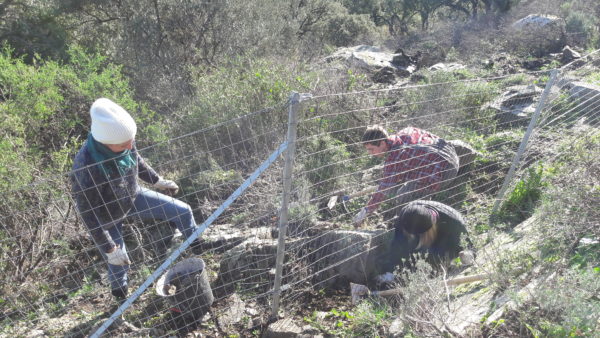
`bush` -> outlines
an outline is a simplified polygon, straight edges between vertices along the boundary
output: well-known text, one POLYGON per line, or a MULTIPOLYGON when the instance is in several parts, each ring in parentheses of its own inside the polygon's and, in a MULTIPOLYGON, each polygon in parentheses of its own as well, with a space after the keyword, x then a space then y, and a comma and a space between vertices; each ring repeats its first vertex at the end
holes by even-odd
POLYGON ((545 168, 540 164, 536 166, 528 168, 526 175, 520 180, 516 184, 512 192, 507 197, 502 206, 501 211, 512 218, 516 218, 515 224, 531 216, 541 197, 544 189, 548 187, 549 183, 548 179, 556 170, 552 168, 545 168))
POLYGON ((352 172, 353 167, 350 163, 350 152, 346 150, 344 143, 335 139, 329 135, 324 135, 306 141, 306 144, 302 143, 302 150, 306 156, 302 158, 302 166, 308 180, 313 186, 309 189, 314 197, 334 191, 344 186, 348 179, 348 174, 352 172))
POLYGON ((321 37, 324 43, 333 45, 339 47, 344 46, 348 46, 359 43, 371 42, 378 33, 377 29, 368 14, 349 14, 348 10, 340 4, 333 2, 330 5, 331 15, 327 16, 324 20, 316 24, 313 33, 321 37))
MULTIPOLYGON (((64 64, 35 57, 33 64, 27 64, 22 57, 14 57, 12 49, 5 45, 0 51, 0 118, 3 122, 0 128, 0 192, 3 197, 0 207, 0 214, 4 215, 2 222, 2 236, 8 240, 3 241, 0 259, 5 263, 3 284, 15 286, 26 285, 30 290, 36 287, 23 281, 60 280, 50 275, 50 271, 62 271, 71 264, 80 262, 67 260, 80 257, 65 257, 57 247, 56 243, 66 243, 78 249, 83 240, 73 213, 61 211, 69 210, 67 181, 59 175, 70 169, 74 153, 87 137, 89 126, 89 106, 97 97, 108 97, 122 104, 124 108, 130 111, 140 126, 140 143, 151 141, 161 133, 144 134, 145 128, 152 128, 153 113, 134 102, 127 82, 118 66, 112 65, 101 55, 91 55, 76 47, 69 49, 69 62, 64 64)), ((40 298, 46 294, 42 293, 35 296, 40 298)), ((61 292, 57 285, 56 292, 61 292)))

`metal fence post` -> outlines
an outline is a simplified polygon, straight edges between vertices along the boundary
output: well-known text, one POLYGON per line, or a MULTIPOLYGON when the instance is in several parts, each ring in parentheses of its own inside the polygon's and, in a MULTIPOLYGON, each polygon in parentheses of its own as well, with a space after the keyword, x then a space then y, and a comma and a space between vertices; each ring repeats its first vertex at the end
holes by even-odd
POLYGON ((550 77, 541 96, 535 111, 531 119, 526 132, 517 152, 514 157, 508 173, 498 194, 491 213, 492 216, 498 211, 500 204, 505 193, 512 180, 517 167, 519 165, 520 159, 527 145, 529 139, 537 123, 537 121, 546 102, 547 98, 556 79, 559 71, 555 69, 551 71, 550 77))
POLYGON ((285 250, 285 241, 288 224, 288 207, 290 198, 290 194, 292 182, 292 177, 295 153, 298 117, 297 116, 300 100, 300 94, 296 92, 292 92, 290 96, 290 101, 288 122, 287 139, 288 147, 286 152, 283 175, 283 184, 282 203, 279 218, 278 228, 279 228, 274 284, 273 289, 272 317, 276 318, 278 314, 279 308, 281 289, 281 283, 285 250))

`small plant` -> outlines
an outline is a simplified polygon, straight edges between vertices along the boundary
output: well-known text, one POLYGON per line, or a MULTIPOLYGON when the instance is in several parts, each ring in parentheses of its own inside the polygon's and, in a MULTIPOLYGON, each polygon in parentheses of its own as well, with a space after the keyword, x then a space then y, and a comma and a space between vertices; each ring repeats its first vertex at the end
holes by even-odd
POLYGON ((540 164, 529 168, 525 177, 518 181, 513 190, 508 196, 502 207, 501 212, 512 218, 517 218, 516 221, 520 221, 531 215, 537 203, 541 198, 543 189, 549 185, 547 178, 555 173, 555 169, 550 167, 545 169, 543 165, 540 164))

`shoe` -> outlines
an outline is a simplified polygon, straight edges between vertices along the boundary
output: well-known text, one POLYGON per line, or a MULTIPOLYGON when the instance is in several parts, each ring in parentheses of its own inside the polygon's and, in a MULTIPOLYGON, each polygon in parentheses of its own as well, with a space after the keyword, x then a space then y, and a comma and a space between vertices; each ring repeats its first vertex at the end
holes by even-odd
POLYGON ((119 303, 127 299, 128 292, 128 288, 126 284, 125 286, 118 288, 113 289, 112 288, 111 293, 119 303))

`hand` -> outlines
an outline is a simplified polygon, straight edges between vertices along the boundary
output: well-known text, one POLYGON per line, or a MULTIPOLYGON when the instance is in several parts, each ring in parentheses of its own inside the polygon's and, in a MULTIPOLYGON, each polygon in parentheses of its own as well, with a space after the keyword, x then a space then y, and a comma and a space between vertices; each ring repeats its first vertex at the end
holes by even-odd
POLYGON ((353 222, 355 225, 356 226, 361 225, 366 217, 367 213, 367 209, 366 208, 362 208, 360 212, 356 214, 353 220, 353 222))
POLYGON ((464 250, 460 252, 459 253, 459 257, 461 261, 462 264, 467 266, 472 265, 475 263, 475 257, 473 252, 469 250, 464 250))
POLYGON ((125 252, 118 246, 112 249, 112 251, 108 253, 106 253, 108 263, 112 265, 124 266, 125 265, 130 265, 131 263, 128 256, 126 252, 125 252))
POLYGON ((153 186, 158 189, 162 190, 166 190, 170 192, 170 193, 174 195, 178 192, 179 188, 177 184, 173 181, 164 179, 161 177, 153 186))

